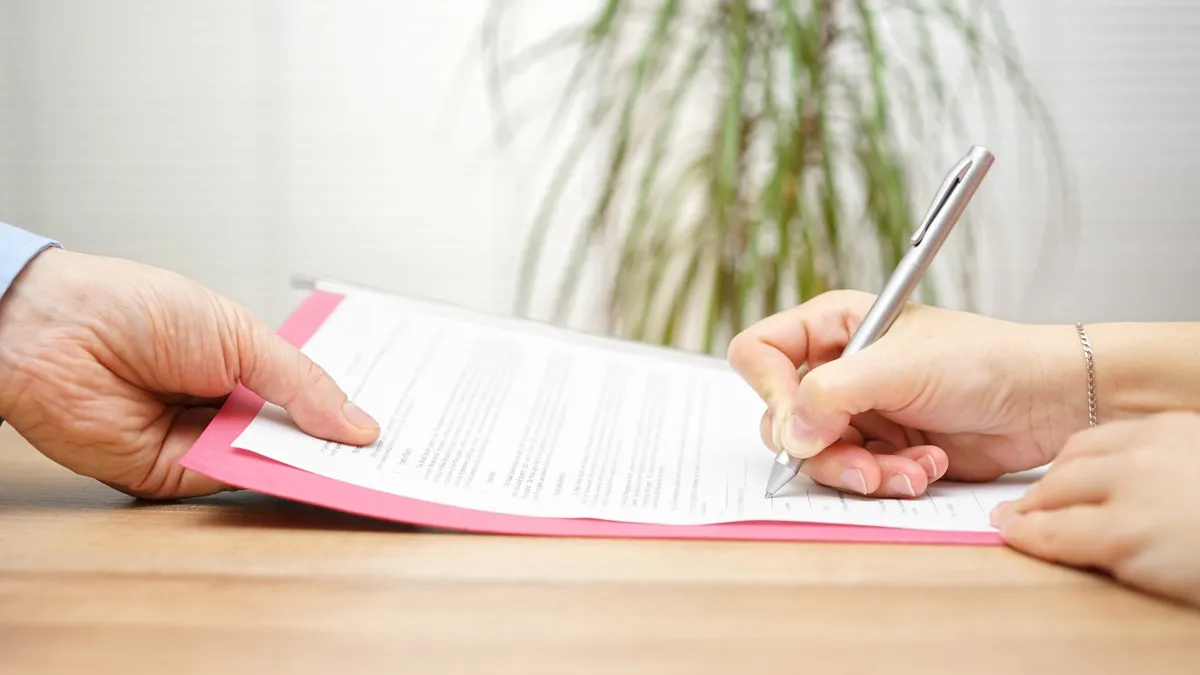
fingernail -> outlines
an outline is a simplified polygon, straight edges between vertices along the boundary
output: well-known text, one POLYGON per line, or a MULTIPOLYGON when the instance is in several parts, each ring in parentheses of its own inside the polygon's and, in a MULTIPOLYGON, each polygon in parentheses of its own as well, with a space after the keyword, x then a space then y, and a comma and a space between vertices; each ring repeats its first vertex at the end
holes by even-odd
POLYGON ((343 411, 346 418, 351 424, 359 428, 368 429, 378 428, 378 423, 368 414, 352 402, 347 402, 344 406, 343 411))
POLYGON ((860 469, 855 468, 845 470, 841 476, 843 488, 860 494, 867 495, 867 490, 864 475, 860 469))
POLYGON ((888 484, 889 491, 895 494, 899 494, 906 495, 910 497, 917 497, 910 479, 904 474, 896 474, 889 479, 888 484))
POLYGON ((989 522, 994 527, 998 527, 999 517, 1009 502, 999 502, 989 513, 989 522))
POLYGON ((789 454, 793 456, 806 459, 816 454, 817 437, 815 430, 798 416, 792 415, 788 419, 782 430, 782 444, 789 454))
POLYGON ((1002 531, 1011 525, 1016 520, 1017 515, 1012 508, 1012 502, 1000 502, 990 513, 990 522, 992 526, 1002 531))
POLYGON ((917 462, 922 466, 930 480, 935 480, 937 477, 937 471, 936 464, 931 455, 923 455, 917 462))

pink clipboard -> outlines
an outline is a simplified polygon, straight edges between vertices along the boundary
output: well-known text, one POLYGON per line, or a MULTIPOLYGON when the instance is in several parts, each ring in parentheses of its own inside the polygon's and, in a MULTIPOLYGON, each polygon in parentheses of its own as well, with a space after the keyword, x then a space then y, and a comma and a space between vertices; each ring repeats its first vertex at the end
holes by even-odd
MULTIPOLYGON (((305 471, 230 445, 244 431, 264 404, 262 398, 239 386, 181 462, 183 466, 230 485, 290 500, 369 517, 437 529, 496 534, 585 537, 884 543, 998 545, 1003 543, 995 533, 918 530, 862 526, 769 522, 748 522, 693 526, 667 526, 588 519, 557 519, 506 515, 436 504, 361 487, 305 471)), ((343 296, 318 290, 313 292, 284 323, 278 334, 290 343, 302 347, 339 304, 343 296)))

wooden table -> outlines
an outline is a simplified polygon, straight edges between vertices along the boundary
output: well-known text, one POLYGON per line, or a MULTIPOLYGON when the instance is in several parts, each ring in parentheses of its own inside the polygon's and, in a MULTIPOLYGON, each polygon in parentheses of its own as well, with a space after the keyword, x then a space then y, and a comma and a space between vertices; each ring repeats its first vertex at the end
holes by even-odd
POLYGON ((1200 672, 1200 613, 1144 597, 1097 577, 1039 563, 1002 548, 542 539, 429 533, 243 492, 164 506, 141 504, 48 462, 6 426, 0 429, 0 673, 146 673, 315 672, 347 675, 360 672, 657 673, 983 673, 1064 667, 1069 672, 1200 672))

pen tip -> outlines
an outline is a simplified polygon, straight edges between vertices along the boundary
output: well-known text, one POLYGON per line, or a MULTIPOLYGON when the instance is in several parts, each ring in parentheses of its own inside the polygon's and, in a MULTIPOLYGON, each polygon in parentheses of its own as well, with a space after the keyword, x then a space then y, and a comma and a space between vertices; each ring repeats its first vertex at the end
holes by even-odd
POLYGON ((766 491, 765 494, 765 498, 768 499, 772 499, 773 495, 770 491, 766 491))

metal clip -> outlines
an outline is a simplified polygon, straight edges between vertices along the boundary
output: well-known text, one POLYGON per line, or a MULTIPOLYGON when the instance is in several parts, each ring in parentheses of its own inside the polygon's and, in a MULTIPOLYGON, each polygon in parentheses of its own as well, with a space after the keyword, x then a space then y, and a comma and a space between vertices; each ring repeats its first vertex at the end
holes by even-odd
POLYGON ((968 156, 960 160, 947 176, 937 192, 929 210, 911 239, 911 245, 915 247, 920 243, 939 214, 972 165, 972 159, 968 156))

